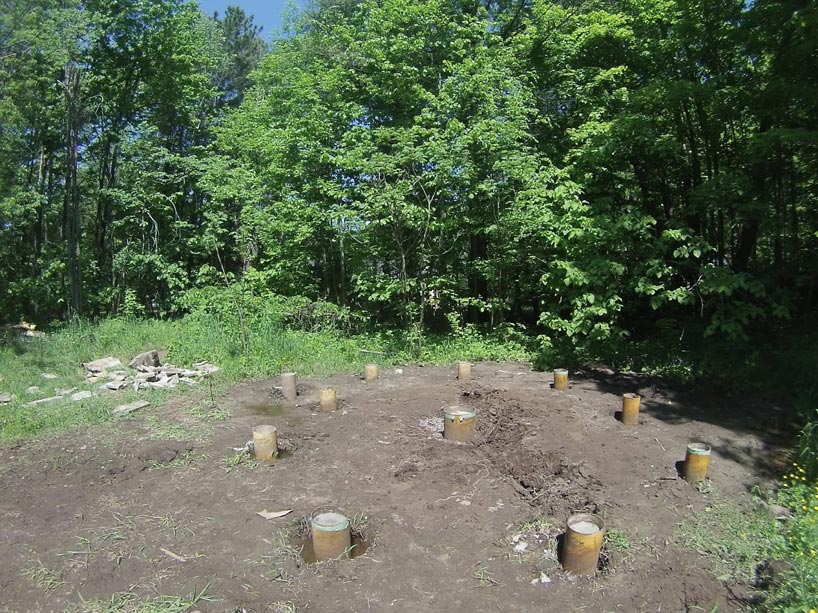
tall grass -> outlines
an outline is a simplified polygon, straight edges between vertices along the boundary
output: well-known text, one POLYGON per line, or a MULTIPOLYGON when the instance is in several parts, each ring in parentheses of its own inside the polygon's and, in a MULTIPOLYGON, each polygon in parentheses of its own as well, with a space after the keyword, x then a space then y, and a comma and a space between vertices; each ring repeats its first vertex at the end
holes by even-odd
POLYGON ((401 364, 418 360, 431 363, 450 363, 463 359, 525 360, 531 358, 520 338, 501 334, 486 335, 468 327, 457 334, 427 338, 421 356, 414 355, 414 343, 397 332, 352 334, 330 327, 310 326, 314 331, 293 329, 276 313, 262 309, 245 317, 247 348, 244 352, 239 319, 228 312, 209 309, 197 309, 182 319, 169 321, 126 318, 105 320, 95 323, 77 321, 41 339, 29 341, 18 339, 0 346, 0 393, 9 392, 16 397, 12 404, 0 405, 0 439, 18 439, 111 419, 111 408, 139 397, 158 405, 168 396, 186 393, 190 389, 186 385, 172 390, 127 390, 114 394, 104 394, 76 402, 66 399, 35 406, 25 406, 29 401, 54 395, 56 389, 96 390, 97 385, 85 384, 82 363, 105 356, 118 357, 125 366, 135 354, 151 349, 166 351, 165 361, 184 368, 206 360, 221 367, 212 379, 217 391, 240 379, 272 377, 288 369, 305 376, 326 376, 334 373, 361 371, 367 362, 375 361, 384 365, 401 364), (29 386, 40 387, 38 394, 25 393, 29 386), (55 379, 44 379, 43 374, 57 375, 55 379))

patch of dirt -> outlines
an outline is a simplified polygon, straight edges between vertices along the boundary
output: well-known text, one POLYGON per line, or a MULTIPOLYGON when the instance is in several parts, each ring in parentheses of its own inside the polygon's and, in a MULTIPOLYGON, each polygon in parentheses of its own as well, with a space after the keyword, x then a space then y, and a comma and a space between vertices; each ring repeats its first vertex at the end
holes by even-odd
POLYGON ((368 385, 356 374, 300 382, 297 402, 284 402, 276 390, 277 380, 249 381, 228 390, 213 413, 189 410, 200 399, 195 396, 106 425, 0 447, 0 611, 61 611, 128 592, 138 599, 164 594, 185 597, 207 585, 209 599, 195 605, 200 612, 244 610, 259 613, 295 604, 299 611, 637 611, 736 610, 732 594, 748 592, 747 587, 720 583, 706 559, 676 543, 676 526, 717 499, 751 505, 750 487, 767 484, 782 448, 772 434, 758 430, 753 410, 743 399, 701 398, 631 376, 575 376, 567 393, 550 389, 551 374, 532 372, 527 365, 479 363, 466 384, 455 380, 456 368, 405 366, 402 370, 382 369, 379 381, 368 385), (558 545, 568 514, 595 511, 626 541, 626 549, 607 548, 595 578, 572 578, 559 568, 558 545), (329 510, 345 513, 361 531, 367 550, 353 559, 316 564, 304 563, 305 517, 329 510), (711 487, 701 492, 678 479, 674 468, 691 440, 712 445, 711 487), (479 428, 472 443, 443 440, 441 407, 463 403, 476 410, 479 428), (285 455, 273 463, 259 463, 238 454, 261 423, 275 424, 285 455), (620 408, 622 392, 643 394, 641 425, 627 428, 613 418, 620 408), (329 414, 318 411, 318 391, 329 385, 338 391, 339 410, 329 414), (255 513, 293 509, 292 515, 266 521, 255 513))
POLYGON ((505 392, 491 390, 486 393, 472 392, 463 396, 471 401, 470 406, 476 408, 480 415, 478 447, 499 471, 511 477, 513 486, 526 501, 535 506, 542 506, 549 515, 569 514, 577 511, 595 512, 599 509, 590 494, 598 490, 599 482, 583 471, 582 462, 572 462, 563 454, 529 446, 526 437, 530 429, 531 412, 524 410, 518 401, 505 392))

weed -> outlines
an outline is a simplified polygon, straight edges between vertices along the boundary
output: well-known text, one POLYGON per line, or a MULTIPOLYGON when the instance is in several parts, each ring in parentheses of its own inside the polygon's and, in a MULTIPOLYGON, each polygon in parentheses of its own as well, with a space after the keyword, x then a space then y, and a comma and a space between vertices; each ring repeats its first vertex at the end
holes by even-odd
POLYGON ((607 548, 611 550, 622 552, 630 551, 632 547, 631 542, 621 529, 615 528, 611 528, 605 532, 604 537, 603 548, 607 548))
POLYGON ((768 559, 773 552, 781 543, 781 538, 773 522, 765 515, 758 511, 744 511, 724 502, 715 502, 689 520, 680 525, 677 534, 679 541, 712 561, 719 578, 747 582, 754 581, 758 564, 768 559))
POLYGON ((811 419, 801 431, 799 439, 798 457, 803 476, 811 480, 818 480, 818 411, 817 409, 811 419))
POLYGON ((179 525, 171 513, 169 513, 162 516, 139 516, 147 522, 158 524, 157 530, 164 530, 174 537, 181 531, 187 532, 190 536, 195 536, 194 532, 188 528, 179 525))
POLYGON ((67 608, 67 613, 182 613, 202 602, 212 602, 216 600, 207 594, 209 584, 201 590, 194 589, 188 597, 161 595, 142 600, 133 592, 127 592, 115 594, 107 601, 86 601, 81 598, 81 605, 67 608))
POLYGON ((229 419, 231 415, 230 411, 224 408, 216 402, 213 402, 208 400, 200 403, 191 408, 189 411, 192 416, 203 421, 223 421, 229 419))
POLYGON ((64 584, 62 573, 50 569, 44 566, 41 560, 31 560, 29 564, 23 571, 24 576, 46 593, 51 591, 64 584))
POLYGON ((352 534, 356 536, 363 537, 368 525, 368 519, 365 515, 361 513, 357 513, 349 519, 350 525, 350 530, 352 534))
POLYGON ((160 419, 155 416, 151 416, 146 419, 146 425, 151 439, 160 440, 189 440, 193 438, 201 438, 204 434, 204 428, 198 425, 195 426, 172 422, 160 419))
POLYGON ((789 568, 776 582, 772 587, 772 593, 765 606, 772 611, 810 611, 816 609, 818 590, 818 481, 810 480, 808 469, 796 462, 783 478, 776 502, 790 509, 792 516, 784 525, 785 536, 776 552, 776 557, 784 560, 789 568))
POLYGON ((239 451, 233 455, 223 458, 222 462, 224 470, 228 474, 240 466, 245 466, 252 469, 258 467, 258 462, 255 460, 251 460, 249 455, 244 451, 239 451))
POLYGON ((151 469, 176 468, 180 468, 188 466, 193 462, 193 456, 191 452, 186 452, 181 455, 168 462, 163 462, 155 460, 151 460, 148 464, 151 469))
POLYGON ((482 563, 476 563, 472 568, 472 576, 477 582, 477 587, 488 587, 501 585, 499 581, 496 580, 486 566, 482 563))
POLYGON ((613 574, 618 568, 622 564, 631 562, 633 558, 632 551, 633 547, 629 539, 621 529, 616 528, 612 528, 605 531, 604 538, 601 549, 599 562, 602 570, 609 574, 613 574))
POLYGON ((523 534, 530 533, 545 535, 550 533, 554 527, 550 520, 545 517, 540 517, 529 521, 523 522, 517 527, 516 532, 523 534))

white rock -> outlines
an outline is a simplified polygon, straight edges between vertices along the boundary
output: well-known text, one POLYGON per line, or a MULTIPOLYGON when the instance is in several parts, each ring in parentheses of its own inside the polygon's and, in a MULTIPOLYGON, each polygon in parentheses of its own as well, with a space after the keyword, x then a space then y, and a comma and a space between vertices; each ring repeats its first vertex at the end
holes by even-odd
POLYGON ((552 581, 545 573, 541 573, 539 577, 535 578, 531 581, 531 585, 543 584, 547 584, 552 582, 552 581))
POLYGON ((123 381, 109 381, 103 385, 101 389, 104 388, 111 390, 116 391, 120 390, 127 386, 127 382, 123 381))
POLYGON ((113 357, 106 357, 82 364, 89 372, 97 373, 116 368, 121 368, 122 364, 120 360, 113 357))
POLYGON ((524 541, 521 541, 515 545, 514 550, 514 551, 518 553, 522 553, 525 552, 528 547, 528 543, 524 541))
POLYGON ((73 401, 80 401, 94 396, 93 392, 87 390, 81 391, 73 394, 69 397, 73 401))
POLYGON ((30 386, 24 391, 29 394, 39 394, 41 391, 39 387, 35 386, 30 386))
POLYGON ((150 404, 148 401, 139 400, 126 404, 120 405, 114 408, 111 415, 118 416, 122 416, 149 406, 150 404))
POLYGON ((58 378, 57 375, 50 373, 43 373, 42 372, 41 377, 46 380, 53 380, 58 378))
POLYGON ((141 366, 160 366, 161 364, 158 352, 156 350, 152 350, 140 354, 135 357, 129 362, 129 366, 135 369, 141 366))
POLYGON ((13 401, 15 397, 10 393, 4 392, 5 393, 0 393, 0 403, 4 404, 9 403, 13 401))

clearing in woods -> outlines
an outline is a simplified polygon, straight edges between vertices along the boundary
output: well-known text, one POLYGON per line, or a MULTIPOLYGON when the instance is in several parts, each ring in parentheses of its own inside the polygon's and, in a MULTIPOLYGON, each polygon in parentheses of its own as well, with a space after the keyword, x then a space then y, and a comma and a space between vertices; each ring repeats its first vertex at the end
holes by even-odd
POLYGON ((783 450, 770 424, 756 421, 754 406, 657 386, 644 378, 587 373, 573 375, 569 392, 551 390, 552 374, 532 372, 526 364, 478 363, 469 382, 456 381, 453 368, 411 366, 384 370, 374 385, 352 375, 300 381, 298 401, 289 404, 276 395, 273 380, 245 382, 229 390, 210 411, 186 398, 114 423, 0 448, 0 538, 0 611, 20 611, 268 611, 641 611, 732 610, 751 593, 752 568, 732 573, 683 543, 679 526, 727 503, 745 512, 753 508, 751 488, 769 483, 783 450), (595 578, 570 577, 561 571, 556 551, 567 516, 575 511, 592 511, 604 517, 608 534, 599 572, 595 578), (366 552, 350 560, 307 565, 299 554, 306 518, 325 509, 349 515, 366 552), (477 410, 478 432, 472 444, 442 440, 441 407, 461 403, 477 410), (712 445, 710 481, 698 489, 677 478, 677 465, 692 440, 712 445), (264 423, 276 425, 284 457, 269 466, 235 451, 250 439, 252 426, 264 423), (640 426, 627 428, 614 418, 626 391, 643 394, 640 426), (331 414, 318 412, 319 391, 328 385, 338 389, 339 409, 331 414), (256 512, 288 510, 290 515, 267 520, 256 512))

